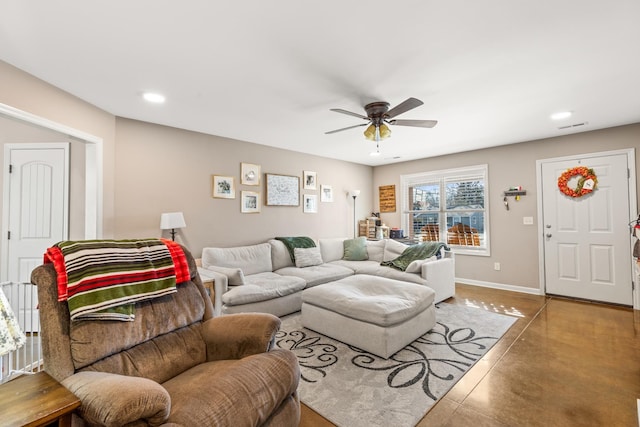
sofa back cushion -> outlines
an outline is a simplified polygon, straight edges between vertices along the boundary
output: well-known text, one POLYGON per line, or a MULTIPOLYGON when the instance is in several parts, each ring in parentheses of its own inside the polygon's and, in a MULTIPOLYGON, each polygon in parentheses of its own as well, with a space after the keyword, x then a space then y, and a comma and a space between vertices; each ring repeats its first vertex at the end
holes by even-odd
POLYGON ((395 259, 402 254, 405 249, 409 247, 409 246, 392 239, 387 239, 384 250, 383 261, 391 261, 395 259))
POLYGON ((282 241, 274 239, 270 239, 268 242, 271 247, 271 256, 273 272, 282 268, 294 266, 294 264, 291 259, 290 254, 286 246, 282 241))
POLYGON ((366 247, 368 255, 368 259, 372 261, 381 262, 383 261, 384 254, 384 250, 387 240, 379 240, 375 241, 366 241, 366 247))
POLYGON ((207 247, 203 249, 202 256, 202 263, 203 267, 216 266, 231 268, 241 268, 245 276, 247 275, 273 271, 271 253, 271 246, 268 242, 255 245, 238 247, 224 248, 207 247))
POLYGON ((344 245, 343 243, 346 238, 327 238, 325 239, 319 239, 318 243, 321 251, 322 258, 325 263, 342 259, 344 254, 344 245))

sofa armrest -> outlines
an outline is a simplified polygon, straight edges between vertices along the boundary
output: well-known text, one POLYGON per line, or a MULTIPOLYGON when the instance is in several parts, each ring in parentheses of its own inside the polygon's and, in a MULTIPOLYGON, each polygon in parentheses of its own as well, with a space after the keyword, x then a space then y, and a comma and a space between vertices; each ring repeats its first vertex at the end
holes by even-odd
POLYGON ((78 410, 83 419, 92 425, 117 426, 122 426, 139 420, 143 420, 150 425, 161 425, 166 421, 170 413, 171 401, 169 394, 160 384, 145 378, 98 372, 85 371, 77 373, 68 377, 62 381, 63 385, 79 398, 81 405, 78 410))
POLYGON ((436 303, 455 295, 455 261, 452 253, 450 257, 446 255, 442 258, 434 261, 423 263, 421 267, 421 277, 427 281, 427 286, 431 287, 436 293, 435 301, 436 303))
POLYGON ((198 267, 198 271, 200 276, 203 280, 208 279, 214 279, 214 316, 220 316, 222 307, 222 295, 228 291, 228 277, 225 275, 207 268, 198 267))
POLYGON ((243 313, 239 314, 232 314, 214 318, 207 321, 203 324, 203 337, 207 346, 207 357, 208 361, 218 360, 239 359, 254 354, 258 354, 270 350, 281 323, 280 319, 273 315, 265 313, 243 313))

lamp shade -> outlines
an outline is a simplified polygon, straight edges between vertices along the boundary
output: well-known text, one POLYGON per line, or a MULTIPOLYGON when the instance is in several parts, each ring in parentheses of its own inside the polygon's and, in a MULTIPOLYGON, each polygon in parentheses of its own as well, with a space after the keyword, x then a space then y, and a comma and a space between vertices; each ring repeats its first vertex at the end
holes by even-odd
POLYGON ((379 127, 379 131, 380 139, 385 139, 391 136, 391 131, 387 125, 383 124, 382 123, 379 127))
POLYGON ((368 126, 364 132, 364 135, 367 140, 374 140, 376 135, 376 126, 373 124, 372 124, 368 126))
POLYGON ((7 299, 0 285, 0 357, 12 351, 15 351, 26 343, 26 337, 19 327, 19 324, 7 299))
POLYGON ((351 196, 354 197, 358 197, 361 192, 360 190, 351 190, 350 193, 351 196))
POLYGON ((160 228, 164 230, 167 229, 185 228, 186 226, 185 220, 182 212, 174 212, 170 213, 161 213, 160 228))

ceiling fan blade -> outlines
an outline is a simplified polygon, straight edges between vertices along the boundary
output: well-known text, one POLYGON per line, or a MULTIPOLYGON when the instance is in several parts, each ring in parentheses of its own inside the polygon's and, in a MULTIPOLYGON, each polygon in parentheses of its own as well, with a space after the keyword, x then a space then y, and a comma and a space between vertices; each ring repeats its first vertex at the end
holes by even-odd
POLYGON ((423 104, 423 102, 415 98, 408 98, 408 99, 396 106, 391 109, 384 114, 384 118, 389 119, 395 117, 401 114, 417 107, 423 104))
POLYGON ((368 125, 368 123, 362 123, 364 124, 360 124, 347 127, 331 131, 325 132, 325 134, 331 134, 354 128, 368 125))
POLYGON ((432 128, 438 123, 437 120, 405 120, 399 119, 401 120, 391 120, 388 122, 392 125, 406 126, 421 127, 428 128, 432 128))
POLYGON ((369 120, 370 119, 366 116, 356 113, 342 109, 330 109, 330 111, 332 111, 336 112, 353 116, 367 120, 369 120))

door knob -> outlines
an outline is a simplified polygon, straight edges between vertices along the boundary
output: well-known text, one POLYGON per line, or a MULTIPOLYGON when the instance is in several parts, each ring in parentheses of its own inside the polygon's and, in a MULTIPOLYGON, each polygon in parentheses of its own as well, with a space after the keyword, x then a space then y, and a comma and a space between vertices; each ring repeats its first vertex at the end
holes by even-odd
POLYGON ((552 234, 551 233, 547 233, 546 236, 548 238, 552 237, 552 234))

